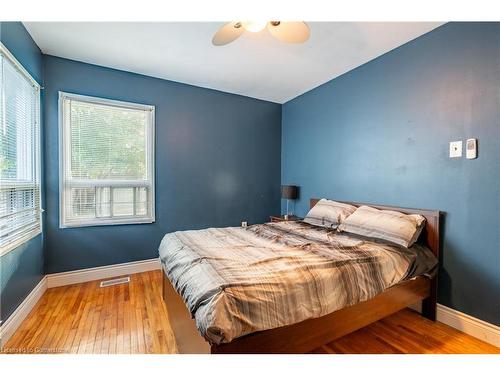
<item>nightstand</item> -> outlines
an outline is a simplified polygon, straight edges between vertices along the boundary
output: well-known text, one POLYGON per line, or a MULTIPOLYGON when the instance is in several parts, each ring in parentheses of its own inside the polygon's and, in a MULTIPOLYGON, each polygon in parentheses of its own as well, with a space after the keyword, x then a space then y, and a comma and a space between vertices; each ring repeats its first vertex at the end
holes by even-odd
POLYGON ((298 221, 304 219, 298 216, 290 215, 287 220, 282 216, 270 216, 270 217, 271 222, 275 222, 292 221, 298 221))

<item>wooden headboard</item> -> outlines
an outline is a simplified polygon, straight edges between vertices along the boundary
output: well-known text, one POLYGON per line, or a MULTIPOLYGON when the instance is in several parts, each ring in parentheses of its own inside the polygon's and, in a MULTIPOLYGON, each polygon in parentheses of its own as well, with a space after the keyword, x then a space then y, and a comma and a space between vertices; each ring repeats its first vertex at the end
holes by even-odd
MULTIPOLYGON (((419 214, 426 218, 426 224, 420 237, 439 260, 440 236, 439 237, 440 220, 440 211, 435 210, 415 209, 392 206, 378 205, 367 203, 339 201, 338 202, 349 204, 358 207, 364 205, 376 208, 382 210, 391 210, 401 212, 407 214, 419 214)), ((312 198, 310 201, 310 208, 314 207, 320 199, 316 198, 312 198)))

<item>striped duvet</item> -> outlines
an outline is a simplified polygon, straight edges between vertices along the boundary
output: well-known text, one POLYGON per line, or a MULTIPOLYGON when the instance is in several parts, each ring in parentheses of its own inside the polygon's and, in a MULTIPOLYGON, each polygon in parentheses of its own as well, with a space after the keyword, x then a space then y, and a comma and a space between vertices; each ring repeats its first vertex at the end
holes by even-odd
POLYGON ((162 240, 159 251, 164 271, 186 304, 195 320, 198 329, 207 340, 213 343, 227 343, 238 337, 254 332, 292 324, 311 318, 316 318, 371 298, 402 280, 433 271, 437 262, 429 249, 417 244, 408 249, 399 246, 369 241, 321 227, 317 227, 301 222, 279 222, 252 226, 245 228, 215 228, 193 231, 184 231, 167 234, 162 240))

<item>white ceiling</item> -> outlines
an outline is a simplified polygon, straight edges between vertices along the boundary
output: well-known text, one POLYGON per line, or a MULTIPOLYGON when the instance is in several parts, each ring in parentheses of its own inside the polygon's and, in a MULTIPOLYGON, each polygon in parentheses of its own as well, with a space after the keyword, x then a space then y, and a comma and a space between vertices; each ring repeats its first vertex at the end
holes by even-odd
POLYGON ((115 22, 94 23, 82 22, 67 23, 51 22, 24 22, 26 27, 43 53, 99 65, 238 94, 279 103, 283 103, 383 54, 441 25, 441 23, 404 23, 330 22, 310 23, 311 38, 305 44, 285 44, 271 37, 266 30, 259 33, 246 33, 234 42, 226 46, 216 47, 211 44, 211 37, 224 22, 119 23, 115 22))

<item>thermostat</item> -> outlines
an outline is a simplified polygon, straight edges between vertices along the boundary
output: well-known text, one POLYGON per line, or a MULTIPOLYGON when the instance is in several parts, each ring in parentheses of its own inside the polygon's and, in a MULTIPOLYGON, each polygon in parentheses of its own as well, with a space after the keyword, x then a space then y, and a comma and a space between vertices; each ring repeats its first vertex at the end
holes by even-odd
POLYGON ((473 159, 477 158, 477 139, 471 138, 472 139, 467 139, 466 144, 466 158, 469 159, 473 159))

